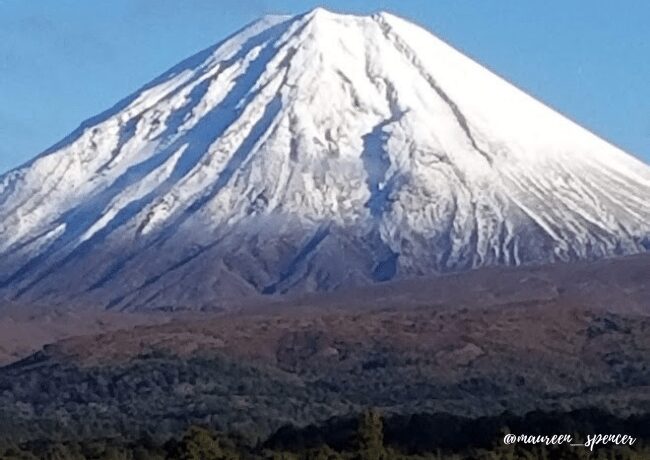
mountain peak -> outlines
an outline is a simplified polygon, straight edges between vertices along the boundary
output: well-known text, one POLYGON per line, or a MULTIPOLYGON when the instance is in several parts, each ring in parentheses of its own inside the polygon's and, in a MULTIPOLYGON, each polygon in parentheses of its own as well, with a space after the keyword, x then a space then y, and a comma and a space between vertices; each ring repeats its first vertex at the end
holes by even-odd
POLYGON ((0 178, 0 295, 17 300, 52 304, 73 302, 122 309, 182 307, 224 303, 241 296, 322 290, 491 265, 511 265, 594 258, 646 251, 650 246, 650 169, 502 80, 421 28, 387 13, 368 17, 344 16, 318 9, 297 17, 269 16, 173 68, 26 165, 0 178))
POLYGON ((384 11, 378 11, 372 14, 364 15, 337 12, 321 7, 317 7, 301 15, 293 17, 293 20, 305 22, 321 22, 325 23, 333 21, 353 27, 366 27, 374 21, 381 20, 391 17, 396 17, 384 11))
POLYGON ((310 18, 323 17, 341 16, 340 14, 336 13, 333 12, 323 7, 316 7, 306 13, 305 16, 310 18))

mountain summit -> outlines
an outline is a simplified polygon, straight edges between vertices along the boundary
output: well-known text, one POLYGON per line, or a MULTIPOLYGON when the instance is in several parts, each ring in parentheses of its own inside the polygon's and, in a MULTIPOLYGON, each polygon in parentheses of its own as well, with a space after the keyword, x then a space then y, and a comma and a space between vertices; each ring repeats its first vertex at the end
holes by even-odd
POLYGON ((317 10, 295 17, 270 16, 255 22, 219 44, 184 61, 108 111, 84 123, 77 131, 27 164, 0 177, 0 297, 49 305, 72 303, 126 309, 214 305, 247 295, 315 291, 498 264, 512 265, 605 257, 650 249, 650 168, 541 104, 417 26, 384 12, 365 18, 317 10))

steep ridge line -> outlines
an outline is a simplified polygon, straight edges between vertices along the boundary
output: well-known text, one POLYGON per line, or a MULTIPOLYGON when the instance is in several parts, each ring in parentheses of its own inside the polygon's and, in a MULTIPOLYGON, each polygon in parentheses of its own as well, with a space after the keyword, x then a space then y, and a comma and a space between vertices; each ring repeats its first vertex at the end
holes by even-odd
POLYGON ((429 73, 425 70, 413 51, 406 42, 403 41, 381 14, 371 16, 378 24, 387 40, 392 43, 399 52, 403 54, 406 59, 413 64, 420 74, 450 108, 459 125, 462 129, 471 145, 488 163, 491 167, 493 164, 493 158, 489 153, 479 147, 473 136, 467 120, 457 105, 446 93, 429 73))

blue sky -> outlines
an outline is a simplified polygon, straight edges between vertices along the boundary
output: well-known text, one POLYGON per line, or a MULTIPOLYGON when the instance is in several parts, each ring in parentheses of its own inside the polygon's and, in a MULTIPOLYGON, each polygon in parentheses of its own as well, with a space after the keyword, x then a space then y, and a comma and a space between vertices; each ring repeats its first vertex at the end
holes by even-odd
POLYGON ((616 2, 605 0, 574 1, 558 0, 406 0, 396 1, 342 0, 317 2, 292 0, 122 0, 102 1, 72 0, 0 0, 0 172, 26 161, 63 137, 86 119, 109 107, 182 59, 220 40, 246 23, 266 13, 300 13, 319 5, 341 12, 366 13, 384 9, 421 24, 459 49, 561 112, 617 145, 650 162, 650 2, 639 0, 616 2))

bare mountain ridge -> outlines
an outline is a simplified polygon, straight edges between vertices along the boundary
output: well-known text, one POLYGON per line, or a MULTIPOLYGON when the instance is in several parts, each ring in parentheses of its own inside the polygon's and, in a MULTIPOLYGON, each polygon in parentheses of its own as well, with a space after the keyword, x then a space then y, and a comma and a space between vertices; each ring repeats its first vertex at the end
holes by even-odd
POLYGON ((318 292, 493 265, 515 265, 600 258, 646 251, 650 244, 650 168, 547 108, 418 27, 385 12, 368 17, 340 15, 320 9, 295 17, 267 17, 250 25, 223 42, 185 61, 112 109, 84 124, 79 130, 26 165, 0 177, 0 296, 24 304, 99 305, 112 310, 213 305, 262 294, 318 292))

